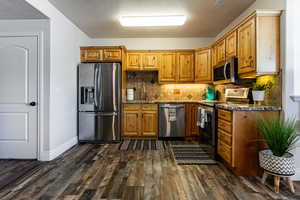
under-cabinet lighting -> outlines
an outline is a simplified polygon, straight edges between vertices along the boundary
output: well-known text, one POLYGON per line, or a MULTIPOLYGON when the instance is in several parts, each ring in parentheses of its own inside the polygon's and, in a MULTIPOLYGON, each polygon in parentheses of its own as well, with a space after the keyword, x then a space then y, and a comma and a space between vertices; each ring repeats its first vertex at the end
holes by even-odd
POLYGON ((151 27, 160 26, 180 26, 184 24, 186 20, 186 16, 182 15, 169 15, 167 16, 122 16, 120 19, 120 23, 122 26, 129 27, 139 27, 146 26, 148 27, 153 26, 151 27))

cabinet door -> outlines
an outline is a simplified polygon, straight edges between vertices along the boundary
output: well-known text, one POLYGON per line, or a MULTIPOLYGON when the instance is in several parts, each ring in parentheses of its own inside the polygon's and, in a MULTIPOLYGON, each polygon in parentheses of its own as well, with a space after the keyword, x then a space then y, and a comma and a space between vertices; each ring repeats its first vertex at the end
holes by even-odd
POLYGON ((127 53, 127 70, 141 70, 142 66, 142 54, 140 53, 127 53))
POLYGON ((225 61, 225 39, 220 41, 216 44, 216 61, 217 63, 221 63, 225 61))
POLYGON ((106 61, 121 61, 122 59, 122 54, 121 49, 104 49, 103 52, 103 60, 106 61))
POLYGON ((193 82, 194 80, 194 52, 179 52, 178 54, 177 52, 178 75, 177 73, 178 78, 177 81, 182 82, 193 82))
POLYGON ((84 62, 98 62, 103 60, 103 50, 88 49, 89 50, 82 50, 81 59, 84 62))
POLYGON ((198 104, 187 104, 186 107, 186 126, 187 124, 186 131, 186 136, 198 136, 199 134, 199 129, 198 129, 196 121, 197 121, 197 114, 198 104))
POLYGON ((251 73, 256 71, 256 51, 255 22, 255 18, 252 18, 247 22, 239 27, 238 30, 238 59, 239 57, 238 72, 240 74, 247 73, 251 73))
POLYGON ((237 36, 236 31, 232 32, 231 34, 226 37, 226 58, 231 58, 229 57, 237 56, 237 36))
POLYGON ((213 67, 217 65, 217 51, 216 46, 213 46, 211 51, 211 55, 212 59, 211 58, 212 65, 213 67))
POLYGON ((153 137, 157 136, 158 124, 158 120, 157 111, 142 111, 142 120, 141 124, 142 130, 141 136, 148 137, 153 137))
POLYGON ((143 56, 143 70, 158 70, 160 66, 160 54, 156 53, 145 53, 143 56))
POLYGON ((124 110, 123 115, 123 136, 133 136, 135 137, 140 135, 140 119, 139 115, 140 111, 138 110, 124 110))
POLYGON ((176 82, 176 54, 174 53, 165 53, 161 55, 161 64, 159 74, 159 81, 160 83, 165 82, 176 82))
POLYGON ((204 50, 196 52, 195 57, 196 55, 195 70, 195 81, 202 82, 208 82, 212 81, 212 77, 211 58, 211 50, 209 49, 205 50, 204 50))

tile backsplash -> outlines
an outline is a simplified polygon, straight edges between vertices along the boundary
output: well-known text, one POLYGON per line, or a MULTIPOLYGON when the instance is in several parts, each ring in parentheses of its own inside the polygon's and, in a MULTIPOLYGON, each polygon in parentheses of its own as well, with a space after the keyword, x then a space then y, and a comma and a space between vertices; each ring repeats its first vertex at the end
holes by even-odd
MULTIPOLYGON (((208 84, 158 84, 158 72, 127 72, 126 76, 127 80, 126 88, 135 88, 135 100, 184 100, 201 100, 205 99, 206 88, 211 87, 215 87, 216 95, 217 99, 221 101, 225 101, 225 88, 232 88, 251 87, 252 83, 256 81, 260 83, 262 82, 271 81, 273 84, 272 88, 266 91, 264 105, 281 105, 281 80, 280 76, 263 76, 259 77, 255 80, 238 85, 230 84, 213 86, 208 84)), ((126 99, 126 91, 123 97, 123 99, 126 99)))
POLYGON ((158 76, 157 72, 127 72, 127 88, 136 88, 135 95, 135 99, 140 100, 138 99, 155 100, 200 100, 205 99, 205 89, 210 86, 206 84, 166 84, 162 85, 158 83, 158 76))

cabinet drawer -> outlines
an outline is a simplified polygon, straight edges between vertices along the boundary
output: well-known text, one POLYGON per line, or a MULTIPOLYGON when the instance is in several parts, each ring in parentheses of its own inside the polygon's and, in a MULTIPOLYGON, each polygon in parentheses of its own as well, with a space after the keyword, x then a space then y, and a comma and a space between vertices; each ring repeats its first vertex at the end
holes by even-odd
POLYGON ((230 134, 231 134, 232 130, 231 132, 231 123, 227 121, 220 119, 218 121, 218 128, 219 128, 225 131, 230 134))
POLYGON ((218 139, 230 146, 232 145, 232 136, 229 134, 225 132, 220 129, 218 129, 218 139))
POLYGON ((218 153, 227 163, 231 164, 232 158, 232 152, 231 147, 230 147, 224 143, 222 141, 218 140, 218 153))
POLYGON ((146 110, 157 111, 158 110, 158 106, 155 104, 143 104, 142 106, 142 110, 146 110))
POLYGON ((223 110, 219 109, 221 110, 218 110, 218 117, 221 119, 225 119, 223 120, 230 121, 231 123, 232 119, 232 112, 231 111, 223 110))
POLYGON ((124 110, 129 111, 134 111, 139 110, 141 105, 139 104, 124 104, 123 106, 124 110))

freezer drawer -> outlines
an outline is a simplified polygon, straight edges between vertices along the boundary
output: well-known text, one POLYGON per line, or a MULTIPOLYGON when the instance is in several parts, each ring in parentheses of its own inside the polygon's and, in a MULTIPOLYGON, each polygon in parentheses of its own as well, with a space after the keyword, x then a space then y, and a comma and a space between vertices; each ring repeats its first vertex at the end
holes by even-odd
POLYGON ((160 104, 159 109, 159 137, 185 137, 185 105, 183 104, 160 104))
POLYGON ((84 112, 79 112, 78 133, 79 141, 82 142, 100 142, 119 141, 120 139, 120 126, 119 113, 104 113, 84 112))

